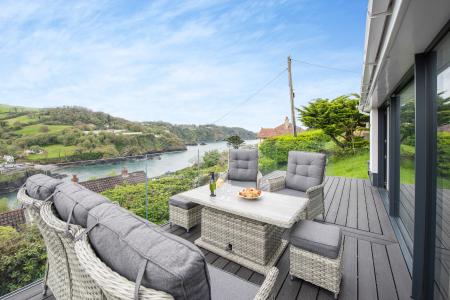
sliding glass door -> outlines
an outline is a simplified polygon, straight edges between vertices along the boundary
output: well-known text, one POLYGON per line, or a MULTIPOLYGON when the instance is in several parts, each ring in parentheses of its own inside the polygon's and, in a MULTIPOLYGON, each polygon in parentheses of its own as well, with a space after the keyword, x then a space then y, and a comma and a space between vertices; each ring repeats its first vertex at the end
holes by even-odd
POLYGON ((400 229, 405 239, 406 244, 410 253, 412 254, 414 231, 415 183, 415 103, 415 90, 414 81, 413 81, 400 91, 398 95, 398 101, 400 101, 400 151, 400 193, 399 198, 398 213, 401 223, 400 229))
POLYGON ((437 89, 438 95, 436 100, 437 118, 437 166, 436 170, 437 180, 436 184, 437 188, 436 199, 436 232, 435 255, 435 299, 450 299, 450 218, 450 33, 447 37, 441 42, 437 48, 437 58, 438 64, 437 69, 438 73, 437 80, 437 89))

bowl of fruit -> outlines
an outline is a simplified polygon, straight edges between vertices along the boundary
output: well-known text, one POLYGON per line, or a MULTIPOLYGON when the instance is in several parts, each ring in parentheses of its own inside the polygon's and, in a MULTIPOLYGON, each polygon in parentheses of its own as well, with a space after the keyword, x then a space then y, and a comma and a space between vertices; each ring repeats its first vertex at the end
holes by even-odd
POLYGON ((262 194, 261 190, 254 188, 245 188, 239 192, 239 197, 249 200, 255 200, 261 197, 262 194))

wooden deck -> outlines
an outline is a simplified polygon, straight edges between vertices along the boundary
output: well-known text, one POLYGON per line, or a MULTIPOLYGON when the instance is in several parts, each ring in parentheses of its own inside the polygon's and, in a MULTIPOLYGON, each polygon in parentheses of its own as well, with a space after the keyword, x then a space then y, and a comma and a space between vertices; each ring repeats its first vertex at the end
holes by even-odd
MULTIPOLYGON (((397 241, 387 213, 382 202, 378 189, 371 186, 369 181, 365 180, 337 177, 327 177, 325 189, 326 196, 325 201, 326 210, 325 221, 341 226, 344 232, 343 277, 339 299, 359 299, 363 300, 378 299, 410 299, 411 283, 411 278, 397 241)), ((298 279, 290 280, 289 273, 289 254, 286 250, 276 265, 280 271, 275 287, 276 299, 300 299, 304 300, 333 299, 332 294, 309 283, 298 279)), ((264 280, 263 276, 206 250, 202 249, 208 262, 213 265, 228 271, 246 280, 259 284, 264 280)), ((171 228, 164 226, 166 230, 190 241, 197 239, 200 235, 200 226, 195 227, 188 233, 182 228, 175 226, 171 228)), ((20 293, 8 299, 52 299, 53 297, 44 298, 39 294, 41 290, 39 284, 24 290, 22 298, 20 293)))

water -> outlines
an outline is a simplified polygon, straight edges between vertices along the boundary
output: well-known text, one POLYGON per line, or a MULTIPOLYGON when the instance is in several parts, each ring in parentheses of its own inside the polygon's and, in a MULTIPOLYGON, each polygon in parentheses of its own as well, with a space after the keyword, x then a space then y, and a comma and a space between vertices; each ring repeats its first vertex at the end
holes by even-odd
POLYGON ((4 193, 5 194, 0 194, 0 202, 7 202, 9 208, 12 209, 16 208, 20 206, 17 200, 17 196, 16 198, 17 193, 15 190, 14 192, 4 193))
MULTIPOLYGON (((66 180, 70 180, 73 174, 77 175, 79 181, 85 181, 95 177, 96 178, 100 178, 115 175, 120 175, 122 168, 127 168, 129 172, 141 171, 145 171, 147 165, 148 177, 153 177, 162 175, 168 172, 172 172, 190 166, 197 161, 197 151, 199 150, 201 157, 206 151, 215 150, 223 151, 228 149, 227 142, 216 142, 198 146, 188 146, 186 151, 173 152, 161 154, 160 156, 146 159, 131 159, 117 162, 102 164, 98 164, 79 166, 72 166, 61 168, 51 172, 67 175, 66 180)), ((257 140, 246 141, 246 145, 257 144, 257 140)))

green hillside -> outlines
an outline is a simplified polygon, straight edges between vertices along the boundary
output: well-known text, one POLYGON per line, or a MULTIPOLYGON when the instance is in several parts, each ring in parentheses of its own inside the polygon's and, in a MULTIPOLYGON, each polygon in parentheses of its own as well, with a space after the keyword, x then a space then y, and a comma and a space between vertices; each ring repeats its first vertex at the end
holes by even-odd
POLYGON ((68 161, 86 160, 122 156, 138 155, 148 153, 185 149, 185 145, 200 142, 220 141, 232 135, 238 135, 244 139, 256 139, 255 133, 239 128, 234 128, 212 125, 175 125, 163 122, 134 122, 101 112, 96 112, 80 107, 68 107, 46 108, 39 109, 5 105, 0 104, 0 155, 12 155, 19 160, 43 163, 54 163, 68 161))

